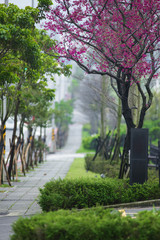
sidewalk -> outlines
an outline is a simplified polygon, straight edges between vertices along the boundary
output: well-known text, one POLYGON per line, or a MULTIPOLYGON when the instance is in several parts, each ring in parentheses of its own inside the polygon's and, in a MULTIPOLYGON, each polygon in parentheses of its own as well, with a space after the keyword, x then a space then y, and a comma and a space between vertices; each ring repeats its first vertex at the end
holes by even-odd
POLYGON ((11 223, 15 221, 19 216, 26 216, 42 212, 36 200, 39 194, 39 188, 42 188, 46 182, 50 181, 52 178, 56 179, 61 178, 63 179, 67 173, 75 157, 83 157, 84 155, 75 153, 79 147, 81 143, 81 136, 82 124, 73 124, 70 128, 68 140, 65 148, 55 154, 49 154, 46 161, 33 170, 26 174, 26 177, 19 177, 20 182, 16 182, 12 183, 13 187, 9 188, 0 188, 0 240, 8 240, 10 235, 11 227, 11 223))

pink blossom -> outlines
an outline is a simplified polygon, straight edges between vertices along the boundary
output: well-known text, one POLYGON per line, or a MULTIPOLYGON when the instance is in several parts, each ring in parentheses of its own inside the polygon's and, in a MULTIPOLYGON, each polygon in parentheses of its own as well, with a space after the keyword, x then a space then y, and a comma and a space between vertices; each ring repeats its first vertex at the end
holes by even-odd
POLYGON ((95 60, 94 68, 98 71, 107 71, 110 65, 114 66, 113 71, 114 75, 116 71, 121 65, 122 72, 125 72, 127 68, 133 69, 130 74, 140 77, 138 78, 144 77, 152 72, 153 68, 150 52, 155 52, 154 55, 156 58, 154 61, 155 67, 158 68, 160 62, 159 52, 160 30, 160 0, 135 0, 131 2, 130 1, 112 0, 97 0, 93 1, 85 0, 55 0, 55 3, 47 15, 47 19, 45 24, 45 28, 51 31, 53 36, 57 34, 61 35, 61 40, 55 48, 61 57, 61 55, 73 59, 82 63, 84 60, 88 62, 88 67, 91 59, 95 60))

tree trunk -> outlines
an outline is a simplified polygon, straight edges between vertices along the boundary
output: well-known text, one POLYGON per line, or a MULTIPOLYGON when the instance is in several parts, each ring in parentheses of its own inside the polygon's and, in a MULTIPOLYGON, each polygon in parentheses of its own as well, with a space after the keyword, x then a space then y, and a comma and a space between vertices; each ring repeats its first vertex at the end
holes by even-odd
MULTIPOLYGON (((106 77, 104 76, 102 76, 101 81, 101 93, 102 91, 101 98, 101 107, 100 112, 101 120, 100 133, 101 141, 103 142, 106 136, 106 105, 105 101, 106 85, 106 77)), ((105 144, 104 144, 100 152, 100 156, 103 158, 104 158, 105 148, 105 144)))
POLYGON ((122 102, 122 113, 124 117, 127 127, 127 134, 125 140, 122 158, 121 163, 120 171, 119 174, 119 178, 123 178, 128 168, 129 160, 130 141, 131 135, 131 128, 136 128, 134 127, 141 128, 142 128, 146 111, 147 111, 146 104, 146 97, 143 96, 142 100, 143 102, 141 109, 140 108, 140 97, 139 93, 136 93, 137 98, 136 99, 134 109, 135 110, 137 111, 136 116, 135 118, 134 118, 132 110, 133 107, 131 106, 129 107, 128 101, 130 100, 129 97, 129 89, 130 87, 128 85, 128 90, 124 87, 123 92, 125 91, 125 94, 123 95, 122 102), (138 121, 134 123, 133 119, 138 121))
POLYGON ((19 137, 22 139, 24 139, 23 126, 24 128, 24 117, 22 113, 22 116, 19 127, 20 131, 19 129, 19 137))
POLYGON ((116 160, 118 161, 119 160, 120 146, 120 130, 122 115, 122 106, 120 98, 118 100, 118 105, 117 120, 117 133, 115 143, 114 152, 112 156, 111 161, 116 160))
POLYGON ((93 113, 90 114, 89 118, 91 126, 90 134, 96 134, 98 131, 98 118, 97 113, 96 115, 94 111, 93 113))
POLYGON ((3 159, 4 145, 4 139, 5 141, 3 133, 4 129, 5 123, 2 119, 1 122, 2 124, 1 125, 0 140, 0 185, 3 184, 3 159))
POLYGON ((120 179, 123 179, 125 173, 127 172, 129 160, 129 156, 130 144, 131 128, 127 130, 127 135, 126 135, 123 149, 123 153, 122 156, 120 169, 119 176, 120 179))
POLYGON ((6 106, 4 104, 4 96, 2 93, 1 100, 1 122, 0 137, 0 186, 2 182, 3 184, 3 157, 5 156, 3 156, 5 152, 5 148, 6 134, 6 123, 7 117, 6 106))
POLYGON ((40 126, 40 139, 39 137, 40 145, 39 158, 39 162, 40 164, 43 160, 43 153, 41 145, 42 141, 42 126, 40 126))
POLYGON ((29 124, 28 127, 28 143, 27 141, 28 145, 30 142, 30 147, 28 149, 27 153, 26 168, 27 172, 29 169, 30 164, 31 166, 30 162, 31 164, 30 151, 31 153, 31 148, 32 134, 32 130, 33 130, 31 126, 29 124))
POLYGON ((129 106, 131 110, 132 114, 132 118, 134 123, 136 127, 138 127, 140 115, 140 93, 139 93, 137 85, 134 82, 134 85, 133 83, 131 87, 130 85, 129 95, 128 98, 129 106))
POLYGON ((121 84, 121 92, 122 100, 121 98, 122 106, 122 114, 125 120, 127 128, 127 133, 125 139, 124 145, 123 152, 122 156, 120 169, 119 176, 120 179, 123 178, 126 171, 128 167, 129 159, 130 141, 131 132, 131 128, 135 128, 135 124, 134 124, 132 116, 132 112, 130 108, 128 103, 129 95, 130 84, 129 82, 125 82, 122 86, 121 84))
POLYGON ((17 130, 17 120, 18 112, 20 101, 20 100, 18 97, 16 104, 15 112, 14 117, 14 126, 12 138, 12 146, 11 146, 12 148, 10 160, 8 171, 9 179, 11 179, 11 174, 13 166, 13 163, 15 148, 16 132, 17 130))

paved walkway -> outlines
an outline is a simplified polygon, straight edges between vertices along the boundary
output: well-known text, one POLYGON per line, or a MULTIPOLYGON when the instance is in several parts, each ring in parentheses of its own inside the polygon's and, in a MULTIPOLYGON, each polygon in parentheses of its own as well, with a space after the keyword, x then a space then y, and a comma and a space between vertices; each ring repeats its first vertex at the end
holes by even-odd
POLYGON ((11 233, 11 224, 20 216, 26 216, 42 212, 36 200, 39 194, 39 188, 43 187, 45 183, 52 179, 64 178, 68 171, 75 157, 81 157, 85 154, 75 154, 76 151, 79 147, 81 143, 81 136, 82 124, 71 124, 68 140, 65 148, 55 154, 51 154, 47 155, 47 161, 39 165, 35 170, 28 173, 26 177, 20 177, 20 182, 13 182, 14 186, 11 188, 0 188, 0 236, 0 240, 8 240, 11 233), (1 191, 5 190, 5 192, 1 192, 1 191))

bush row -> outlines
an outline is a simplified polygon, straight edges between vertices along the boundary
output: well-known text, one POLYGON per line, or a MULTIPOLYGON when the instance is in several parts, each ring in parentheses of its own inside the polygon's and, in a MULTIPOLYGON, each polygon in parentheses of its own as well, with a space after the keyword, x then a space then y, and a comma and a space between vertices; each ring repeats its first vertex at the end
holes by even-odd
POLYGON ((105 178, 106 179, 98 178, 80 178, 78 179, 74 179, 74 181, 70 179, 63 179, 53 180, 45 184, 43 189, 40 188, 39 203, 43 211, 52 211, 60 209, 68 209, 77 208, 79 209, 86 208, 98 205, 102 205, 103 206, 111 204, 124 203, 138 201, 153 199, 157 199, 160 198, 160 190, 158 182, 148 183, 142 184, 144 185, 139 184, 129 185, 128 180, 120 180, 105 178))
MULTIPOLYGON (((102 158, 101 156, 97 156, 95 160, 93 161, 94 154, 87 154, 85 157, 85 169, 94 173, 102 174, 103 173, 106 177, 113 178, 118 178, 119 174, 120 164, 120 162, 116 161, 112 161, 111 163, 107 160, 102 160, 102 158)), ((157 168, 152 168, 148 167, 148 180, 146 181, 158 181, 159 177, 159 172, 157 168)))
POLYGON ((98 136, 99 135, 90 135, 92 136, 88 136, 82 139, 82 144, 85 149, 91 150, 95 150, 97 146, 97 141, 96 140, 98 136))
POLYGON ((134 219, 130 217, 122 217, 118 211, 112 210, 107 210, 100 208, 91 209, 79 211, 73 211, 61 210, 40 215, 36 215, 30 218, 21 218, 13 224, 13 229, 14 233, 11 238, 11 240, 40 240, 44 239, 51 240, 55 239, 58 240, 65 240, 63 239, 72 240, 101 240, 111 240, 115 239, 124 240, 126 239, 131 240, 144 240, 159 239, 160 233, 160 212, 155 212, 154 210, 150 212, 142 212, 137 215, 134 219))

